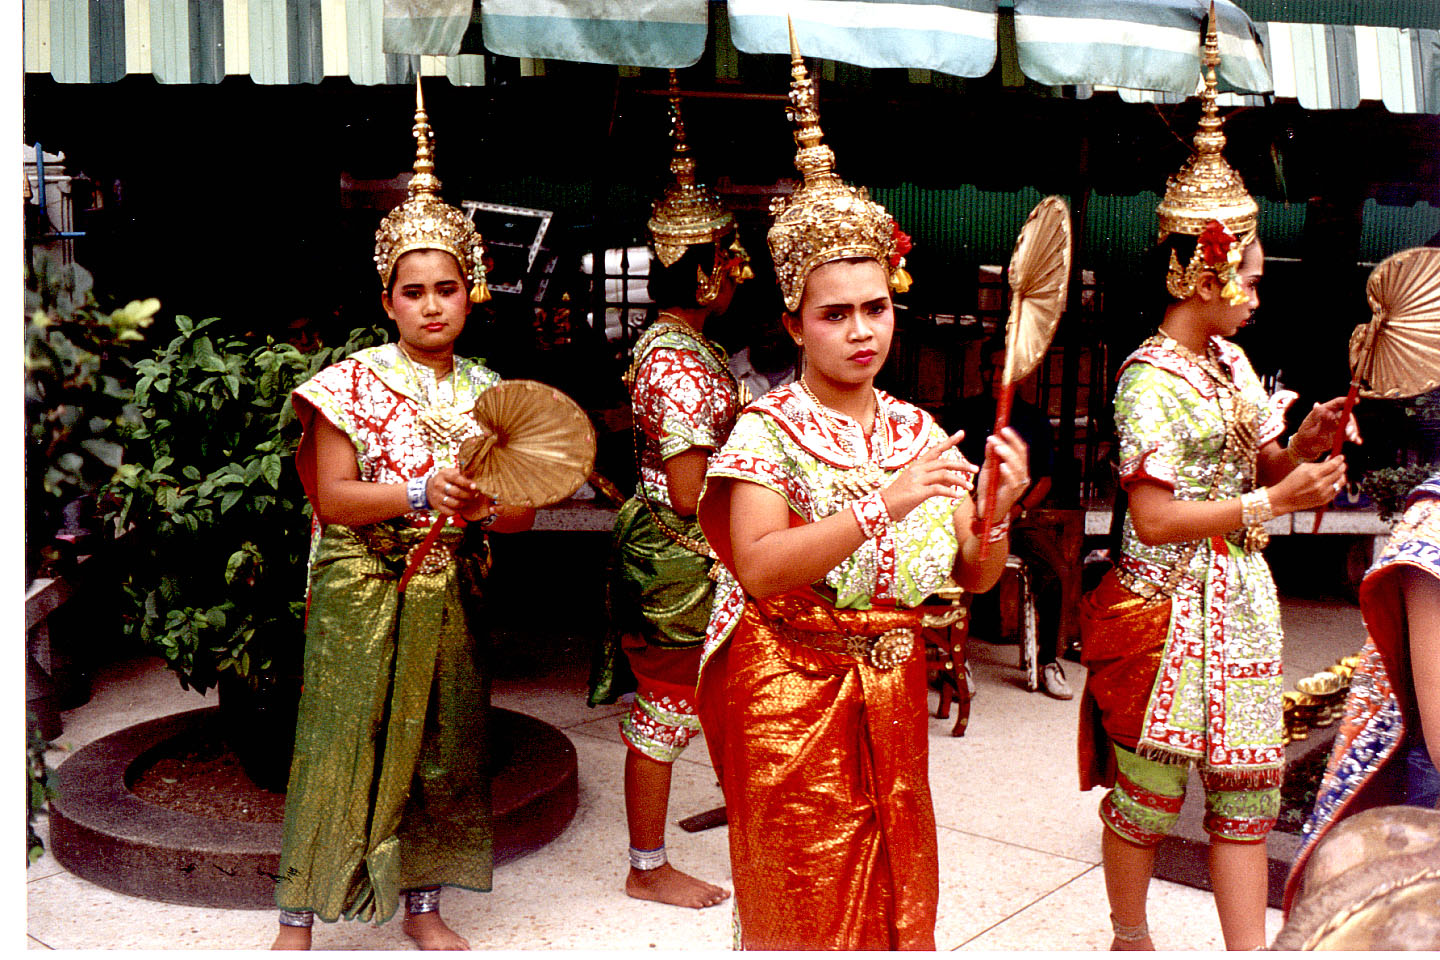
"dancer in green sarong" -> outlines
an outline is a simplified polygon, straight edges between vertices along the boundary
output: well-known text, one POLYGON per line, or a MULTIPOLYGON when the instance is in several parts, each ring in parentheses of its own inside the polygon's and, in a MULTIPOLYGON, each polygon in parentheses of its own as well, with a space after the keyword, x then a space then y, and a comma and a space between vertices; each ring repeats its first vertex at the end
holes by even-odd
POLYGON ((481 584, 489 565, 487 533, 527 529, 534 511, 500 504, 484 496, 456 466, 461 442, 482 432, 471 413, 478 396, 499 381, 493 372, 452 352, 473 303, 487 299, 480 238, 462 212, 439 201, 428 123, 417 93, 417 159, 406 202, 389 213, 377 231, 375 259, 384 289, 381 302, 398 329, 398 342, 360 351, 298 387, 292 400, 305 431, 295 460, 315 515, 309 579, 304 680, 287 801, 276 901, 281 913, 275 948, 308 949, 314 917, 384 922, 396 912, 401 890, 408 894, 404 931, 424 949, 468 949, 468 943, 442 922, 438 909, 441 885, 489 890, 492 847, 487 727, 489 688, 477 635, 483 622, 481 584), (469 526, 448 526, 402 595, 397 588, 409 554, 439 516, 462 518, 469 526))

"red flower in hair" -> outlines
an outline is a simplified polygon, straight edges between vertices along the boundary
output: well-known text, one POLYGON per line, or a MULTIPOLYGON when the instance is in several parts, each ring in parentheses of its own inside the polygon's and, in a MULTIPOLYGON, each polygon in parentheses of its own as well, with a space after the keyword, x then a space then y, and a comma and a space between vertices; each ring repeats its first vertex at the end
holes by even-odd
POLYGON ((901 259, 912 250, 913 245, 909 236, 901 230, 896 221, 892 220, 892 236, 895 242, 895 252, 890 256, 889 261, 891 268, 898 267, 901 259))
POLYGON ((1227 263, 1229 251, 1238 238, 1219 220, 1210 220, 1196 240, 1201 249, 1203 259, 1207 265, 1215 266, 1227 263))

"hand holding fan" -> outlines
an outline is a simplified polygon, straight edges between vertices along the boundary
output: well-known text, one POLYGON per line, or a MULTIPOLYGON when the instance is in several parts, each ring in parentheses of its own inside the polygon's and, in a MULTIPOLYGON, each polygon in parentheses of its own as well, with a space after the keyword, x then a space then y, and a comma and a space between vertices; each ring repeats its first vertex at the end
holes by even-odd
MULTIPOLYGON (((1366 283, 1367 299, 1372 311, 1372 320, 1355 328, 1350 340, 1349 351, 1352 379, 1332 445, 1331 456, 1340 454, 1354 404, 1358 397, 1393 399, 1416 396, 1440 386, 1440 248, 1412 248, 1391 255, 1373 269, 1366 283)), ((1316 511, 1312 533, 1318 531, 1325 507, 1316 511)))
MULTIPOLYGON (((486 433, 462 442, 458 466, 488 498, 509 505, 541 508, 569 497, 586 481, 593 469, 596 452, 595 432, 587 415, 572 399, 553 387, 530 380, 505 380, 484 392, 476 402, 473 416, 486 433)), ((407 566, 398 589, 403 592, 415 570, 437 540, 447 520, 443 516, 437 520, 407 566)))
MULTIPOLYGON (((1011 297, 1010 309, 1006 327, 1006 352, 996 409, 995 434, 1008 425, 1016 384, 1032 372, 1046 353, 1065 307, 1071 260, 1070 210, 1061 198, 1052 196, 1044 199, 1034 208, 1021 229, 1008 269, 1011 297)), ((998 470, 991 466, 986 473, 986 490, 981 533, 981 559, 988 555, 989 539, 997 493, 998 470)))

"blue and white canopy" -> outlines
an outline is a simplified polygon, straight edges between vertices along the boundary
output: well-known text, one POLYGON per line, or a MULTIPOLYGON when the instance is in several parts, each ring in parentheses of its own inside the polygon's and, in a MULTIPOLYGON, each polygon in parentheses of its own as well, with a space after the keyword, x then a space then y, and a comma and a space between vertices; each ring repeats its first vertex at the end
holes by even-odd
MULTIPOLYGON (((110 82, 129 74, 152 74, 162 83, 210 83, 243 74, 262 84, 313 83, 339 75, 361 84, 408 83, 416 73, 445 76, 458 85, 485 83, 484 53, 521 59, 523 74, 541 71, 543 60, 570 60, 635 67, 685 68, 699 61, 709 44, 748 53, 788 53, 785 17, 791 15, 806 56, 874 68, 904 68, 921 83, 926 70, 966 78, 986 75, 1001 61, 1014 62, 1033 83, 1077 88, 1080 97, 1095 89, 1118 89, 1126 99, 1176 101, 1195 94, 1199 81, 1199 36, 1210 0, 455 0, 23 0, 24 69, 66 82, 110 82), (1013 16, 1013 37, 1001 25, 1013 16)), ((1220 84, 1237 99, 1272 93, 1312 109, 1346 108, 1377 99, 1394 112, 1440 112, 1440 18, 1416 0, 1415 26, 1252 21, 1234 0, 1217 0, 1222 58, 1220 84)), ((1349 20, 1363 19, 1365 9, 1346 4, 1349 20)))

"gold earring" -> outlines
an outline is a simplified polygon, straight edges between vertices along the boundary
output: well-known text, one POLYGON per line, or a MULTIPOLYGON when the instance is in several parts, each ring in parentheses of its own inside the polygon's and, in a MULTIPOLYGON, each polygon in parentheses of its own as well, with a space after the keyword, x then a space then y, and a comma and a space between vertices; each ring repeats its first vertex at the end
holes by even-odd
POLYGON ((705 305, 712 303, 718 298, 722 279, 721 265, 717 263, 711 274, 707 277, 702 267, 697 265, 697 286, 696 299, 698 304, 705 305))

